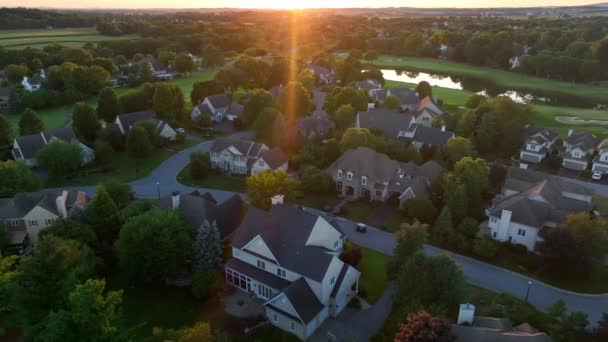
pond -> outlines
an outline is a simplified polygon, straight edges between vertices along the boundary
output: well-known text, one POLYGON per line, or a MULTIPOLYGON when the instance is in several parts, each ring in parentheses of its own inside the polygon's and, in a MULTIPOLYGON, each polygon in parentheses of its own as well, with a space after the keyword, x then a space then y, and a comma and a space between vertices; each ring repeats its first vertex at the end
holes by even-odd
POLYGON ((547 92, 517 89, 508 89, 500 87, 490 79, 486 79, 421 72, 391 69, 381 69, 383 77, 387 80, 416 84, 422 81, 426 81, 433 86, 451 89, 464 90, 486 96, 494 97, 499 96, 506 96, 519 103, 539 103, 583 107, 596 107, 597 105, 576 97, 547 92))

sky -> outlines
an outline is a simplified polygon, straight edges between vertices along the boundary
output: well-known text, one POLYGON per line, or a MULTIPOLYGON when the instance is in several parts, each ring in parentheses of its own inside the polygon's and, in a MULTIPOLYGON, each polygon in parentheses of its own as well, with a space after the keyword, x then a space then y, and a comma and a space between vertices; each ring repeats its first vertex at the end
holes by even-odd
POLYGON ((0 0, 0 7, 35 7, 74 8, 216 8, 220 7, 239 8, 325 8, 382 7, 458 7, 463 8, 478 7, 521 7, 544 6, 561 6, 580 5, 601 2, 605 0, 475 0, 427 0, 423 1, 407 0, 170 0, 90 0, 86 1, 80 0, 0 0))

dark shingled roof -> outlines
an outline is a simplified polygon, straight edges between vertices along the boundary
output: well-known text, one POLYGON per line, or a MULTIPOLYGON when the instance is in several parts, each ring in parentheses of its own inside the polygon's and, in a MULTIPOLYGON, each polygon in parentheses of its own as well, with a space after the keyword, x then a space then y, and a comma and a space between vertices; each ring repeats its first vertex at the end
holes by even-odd
POLYGON ((44 140, 41 134, 37 132, 37 134, 28 135, 19 137, 16 138, 17 143, 21 151, 21 156, 25 159, 30 159, 35 157, 37 152, 43 147, 45 146, 44 140))
POLYGON ((215 95, 209 96, 207 97, 208 101, 212 104, 215 109, 231 106, 229 105, 233 102, 227 94, 217 94, 215 95))
POLYGON ((396 97, 399 101, 401 105, 409 105, 416 104, 420 101, 416 92, 406 87, 397 87, 389 90, 391 96, 396 97))
POLYGON ((216 139, 209 151, 216 152, 220 152, 232 146, 238 150, 242 155, 252 158, 257 158, 262 150, 264 145, 260 143, 255 142, 248 140, 232 138, 233 137, 228 137, 224 138, 216 139))
POLYGON ((441 128, 421 126, 422 125, 417 125, 413 140, 427 145, 434 145, 438 146, 445 145, 450 138, 454 137, 453 131, 445 130, 443 132, 441 128))
POLYGON ((366 128, 370 129, 373 128, 382 130, 387 137, 392 138, 397 138, 400 131, 407 131, 410 127, 413 116, 409 114, 400 113, 389 109, 381 108, 373 109, 367 111, 358 113, 357 115, 360 128, 366 128))
MULTIPOLYGON (((37 192, 21 193, 17 193, 14 198, 8 198, 0 199, 0 218, 21 218, 37 205, 58 216, 56 198, 62 194, 63 190, 42 190, 37 192)), ((76 190, 69 190, 66 202, 66 209, 69 211, 80 199, 78 195, 80 193, 76 190)), ((84 200, 88 201, 85 195, 84 200)))
POLYGON ((283 292, 290 302, 302 320, 305 324, 309 323, 324 307, 319 301, 318 299, 303 277, 302 277, 289 285, 283 292))
POLYGON ((118 115, 118 119, 119 119, 125 132, 127 131, 134 125, 138 122, 147 120, 156 119, 156 112, 153 110, 145 110, 141 111, 128 113, 118 115))
POLYGON ((275 169, 286 163, 288 159, 287 155, 283 153, 283 152, 280 148, 276 147, 274 148, 266 151, 262 153, 262 157, 267 164, 273 169, 275 169))
POLYGON ((243 221, 231 238, 233 246, 241 249, 257 236, 260 235, 280 265, 285 268, 317 281, 321 281, 326 272, 328 267, 334 256, 327 252, 331 252, 325 248, 314 246, 306 246, 306 242, 319 216, 299 209, 285 206, 274 206, 268 212, 254 208, 249 209, 243 221))
POLYGON ((271 287, 276 290, 280 291, 284 289, 290 285, 290 282, 271 273, 267 272, 247 263, 240 260, 236 258, 231 258, 225 265, 225 267, 231 269, 240 273, 248 276, 262 283, 271 287))

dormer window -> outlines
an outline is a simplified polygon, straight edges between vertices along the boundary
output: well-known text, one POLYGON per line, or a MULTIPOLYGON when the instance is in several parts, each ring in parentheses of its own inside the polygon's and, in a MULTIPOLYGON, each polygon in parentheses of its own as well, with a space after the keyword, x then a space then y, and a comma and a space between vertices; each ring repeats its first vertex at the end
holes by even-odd
POLYGON ((351 172, 347 172, 347 180, 352 180, 353 177, 353 173, 351 172))
POLYGON ((366 176, 362 176, 361 179, 361 184, 363 185, 367 185, 367 178, 366 176))
POLYGON ((338 170, 337 173, 337 177, 338 179, 342 179, 343 173, 343 171, 342 170, 338 170))

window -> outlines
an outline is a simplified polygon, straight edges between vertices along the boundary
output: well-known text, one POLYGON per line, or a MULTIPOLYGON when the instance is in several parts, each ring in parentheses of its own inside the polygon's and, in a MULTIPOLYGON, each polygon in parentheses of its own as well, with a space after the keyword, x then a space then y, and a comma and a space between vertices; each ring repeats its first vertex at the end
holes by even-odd
POLYGON ((334 248, 337 248, 339 243, 339 242, 337 239, 334 243, 334 248))
POLYGON ((525 236, 526 234, 526 230, 524 229, 518 229, 517 235, 521 236, 525 236))
POLYGON ((280 268, 277 268, 277 272, 276 272, 278 276, 285 278, 286 276, 286 271, 280 268))
POLYGON ((342 170, 338 170, 337 173, 337 178, 340 179, 342 178, 343 174, 342 170))
POLYGON ((273 315, 273 320, 274 322, 278 322, 278 317, 276 313, 274 314, 273 315))
POLYGON ((292 331, 295 330, 295 323, 293 322, 291 322, 291 329, 292 331))
POLYGON ((260 269, 265 269, 265 262, 261 260, 258 259, 257 262, 257 267, 262 268, 260 269))
POLYGON ((361 179, 361 184, 363 185, 367 185, 367 178, 366 176, 362 176, 361 179))
POLYGON ((337 181, 336 186, 337 191, 342 191, 342 183, 340 182, 338 182, 337 181))
POLYGON ((347 180, 352 180, 353 177, 353 173, 351 172, 347 172, 347 180))
POLYGON ((258 163, 259 166, 264 166, 264 161, 263 160, 259 160, 258 163))
POLYGON ((496 238, 497 233, 495 232, 493 232, 492 237, 495 238, 496 238))
POLYGON ((330 280, 330 284, 333 285, 335 282, 335 276, 332 276, 330 280))
POLYGON ((233 249, 233 255, 235 256, 239 256, 239 250, 237 249, 233 249))
POLYGON ((378 190, 376 192, 376 196, 381 197, 382 195, 382 191, 378 190))

